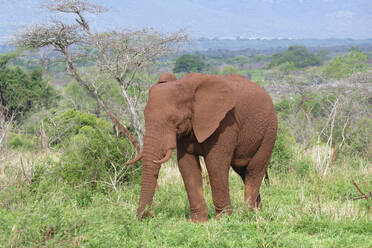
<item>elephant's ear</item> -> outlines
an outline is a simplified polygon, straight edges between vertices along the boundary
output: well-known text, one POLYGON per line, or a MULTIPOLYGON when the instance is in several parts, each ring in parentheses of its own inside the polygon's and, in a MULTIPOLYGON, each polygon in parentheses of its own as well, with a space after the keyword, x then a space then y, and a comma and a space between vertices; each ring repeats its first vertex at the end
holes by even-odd
POLYGON ((197 78, 198 83, 195 91, 193 109, 193 117, 192 122, 195 135, 199 143, 205 141, 218 127, 220 123, 224 118, 228 111, 229 111, 235 106, 235 99, 231 88, 228 83, 216 76, 207 75, 203 76, 197 78))
POLYGON ((171 73, 167 72, 165 73, 163 73, 159 78, 157 82, 159 85, 159 83, 163 83, 171 81, 173 81, 177 80, 175 75, 171 73))

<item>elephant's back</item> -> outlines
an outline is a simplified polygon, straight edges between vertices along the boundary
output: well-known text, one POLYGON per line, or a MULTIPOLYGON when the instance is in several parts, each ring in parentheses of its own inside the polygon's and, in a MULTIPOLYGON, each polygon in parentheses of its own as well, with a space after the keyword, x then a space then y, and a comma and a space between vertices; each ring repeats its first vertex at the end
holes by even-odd
POLYGON ((236 98, 236 111, 242 111, 241 115, 249 113, 251 118, 251 115, 255 115, 262 112, 272 112, 274 109, 271 97, 268 94, 264 89, 255 83, 249 80, 243 76, 236 74, 232 74, 223 77, 228 80, 229 85, 232 89, 236 98))

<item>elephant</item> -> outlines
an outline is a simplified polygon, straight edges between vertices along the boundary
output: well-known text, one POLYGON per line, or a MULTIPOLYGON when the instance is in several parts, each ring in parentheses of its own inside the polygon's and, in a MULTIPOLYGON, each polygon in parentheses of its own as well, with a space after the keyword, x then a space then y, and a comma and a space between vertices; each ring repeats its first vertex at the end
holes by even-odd
POLYGON ((207 169, 217 218, 224 213, 231 215, 232 211, 229 189, 229 173, 230 167, 240 176, 244 184, 244 199, 250 210, 262 207, 260 192, 260 186, 265 175, 275 142, 277 133, 277 116, 271 99, 264 89, 240 75, 234 74, 223 76, 194 73, 188 74, 177 80, 173 74, 167 73, 161 75, 157 83, 150 88, 147 103, 144 110, 145 122, 145 132, 143 150, 138 156, 126 164, 130 164, 142 159, 142 176, 141 189, 137 217, 141 219, 149 215, 161 164, 169 160, 173 150, 177 148, 177 157, 178 165, 187 193, 190 209, 190 220, 194 222, 204 222, 208 220, 207 206, 203 194, 202 176, 199 156, 203 156, 207 169))

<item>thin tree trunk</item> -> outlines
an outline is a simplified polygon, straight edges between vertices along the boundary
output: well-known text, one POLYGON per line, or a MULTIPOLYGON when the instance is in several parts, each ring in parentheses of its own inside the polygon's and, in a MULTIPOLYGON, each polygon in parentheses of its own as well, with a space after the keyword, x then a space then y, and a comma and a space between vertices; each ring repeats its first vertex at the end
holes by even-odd
POLYGON ((143 147, 143 134, 141 129, 139 120, 137 112, 132 100, 123 84, 121 84, 122 93, 124 96, 128 104, 131 116, 131 121, 137 135, 140 147, 143 147))
POLYGON ((4 125, 1 125, 0 140, 0 147, 2 143, 5 139, 6 135, 7 135, 12 123, 14 118, 14 114, 13 113, 7 121, 5 121, 5 114, 4 117, 4 123, 0 123, 4 125))
POLYGON ((48 137, 46 135, 43 125, 43 120, 41 123, 40 129, 41 145, 42 149, 44 149, 47 154, 49 150, 48 137))
POLYGON ((128 130, 128 129, 123 126, 115 115, 108 107, 106 103, 105 103, 94 89, 90 88, 88 84, 82 80, 80 76, 77 72, 72 61, 70 56, 66 48, 62 49, 62 50, 66 58, 68 67, 69 70, 78 83, 90 93, 97 101, 101 107, 102 107, 113 122, 125 136, 126 136, 136 149, 137 153, 141 152, 140 151, 140 146, 138 142, 128 130))
POLYGON ((97 118, 100 118, 101 115, 100 106, 99 102, 97 100, 97 104, 95 108, 95 113, 97 118))

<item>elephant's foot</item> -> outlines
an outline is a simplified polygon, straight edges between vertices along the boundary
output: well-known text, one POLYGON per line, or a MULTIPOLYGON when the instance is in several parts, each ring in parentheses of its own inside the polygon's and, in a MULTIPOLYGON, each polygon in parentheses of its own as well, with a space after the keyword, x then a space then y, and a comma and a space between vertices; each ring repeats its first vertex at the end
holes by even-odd
POLYGON ((199 217, 190 217, 190 221, 192 221, 194 223, 204 223, 208 221, 208 218, 206 217, 201 218, 199 217))
POLYGON ((220 219, 222 216, 226 215, 226 214, 230 216, 232 213, 232 209, 231 205, 229 205, 221 209, 216 209, 216 220, 220 219))
POLYGON ((250 211, 254 211, 256 209, 260 211, 262 208, 262 203, 261 198, 259 193, 255 200, 254 198, 252 199, 246 200, 247 204, 249 204, 249 209, 250 211))
POLYGON ((139 208, 138 207, 137 213, 137 217, 138 219, 142 219, 150 217, 154 217, 154 214, 152 210, 150 209, 152 208, 145 208, 147 209, 139 208))
POLYGON ((208 220, 208 215, 206 211, 202 211, 204 212, 197 212, 191 213, 190 217, 190 221, 195 222, 193 223, 207 222, 208 220))

